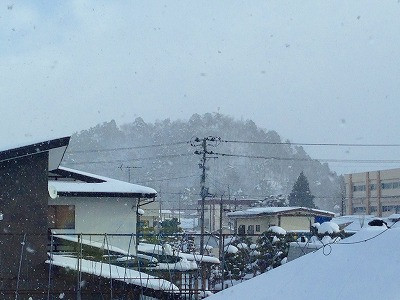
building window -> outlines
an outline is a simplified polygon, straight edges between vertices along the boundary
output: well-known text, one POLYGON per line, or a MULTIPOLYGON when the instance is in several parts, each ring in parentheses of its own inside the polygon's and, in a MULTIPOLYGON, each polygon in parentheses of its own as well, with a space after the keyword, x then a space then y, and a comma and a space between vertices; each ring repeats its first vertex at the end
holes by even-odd
POLYGON ((254 234, 254 225, 249 225, 247 231, 248 234, 254 234))
POLYGON ((48 220, 49 228, 52 229, 75 229, 75 206, 73 205, 49 205, 48 208, 48 220))
POLYGON ((354 207, 353 209, 353 213, 365 213, 365 207, 354 207))
POLYGON ((372 213, 377 211, 377 207, 375 206, 371 206, 370 209, 371 214, 372 213))
POLYGON ((370 184, 370 188, 371 192, 372 190, 376 190, 376 184, 370 184))
POLYGON ((260 232, 260 225, 256 225, 256 232, 260 232))
POLYGON ((360 191, 364 191, 366 190, 366 186, 364 185, 354 185, 353 187, 353 191, 356 192, 360 191))
POLYGON ((238 228, 238 234, 240 235, 244 235, 245 233, 245 225, 240 225, 238 228))
POLYGON ((393 183, 383 183, 381 184, 382 188, 383 189, 393 189, 393 183))

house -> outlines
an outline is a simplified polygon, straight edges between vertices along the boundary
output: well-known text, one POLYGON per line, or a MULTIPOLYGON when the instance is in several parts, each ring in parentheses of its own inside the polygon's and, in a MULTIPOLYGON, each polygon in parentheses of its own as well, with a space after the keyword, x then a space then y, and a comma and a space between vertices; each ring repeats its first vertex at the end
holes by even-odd
MULTIPOLYGON (((69 299, 101 296, 110 293, 116 297, 120 295, 127 299, 139 299, 142 294, 164 299, 173 298, 178 288, 169 282, 126 267, 120 267, 100 261, 89 255, 89 260, 79 255, 83 253, 64 255, 53 252, 53 244, 49 242, 49 228, 55 228, 67 234, 73 232, 82 233, 86 230, 103 234, 128 229, 130 234, 135 232, 136 213, 131 213, 133 207, 137 214, 143 199, 150 201, 157 195, 153 189, 129 184, 99 176, 61 167, 59 167, 71 137, 44 140, 25 145, 17 144, 0 148, 0 228, 2 235, 0 242, 0 259, 1 263, 0 274, 0 294, 2 299, 60 298, 65 297, 69 299), (123 205, 128 226, 120 223, 123 205)), ((87 242, 88 246, 96 245, 93 239, 87 242)), ((124 250, 110 246, 116 252, 124 250)), ((66 239, 71 240, 71 236, 66 235, 66 239)), ((114 241, 124 246, 119 240, 114 241)))
POLYGON ((154 189, 76 170, 64 167, 60 167, 49 172, 49 187, 57 192, 57 197, 48 199, 49 209, 49 225, 53 232, 62 233, 83 233, 85 239, 90 239, 99 242, 104 242, 134 254, 136 241, 132 234, 136 233, 138 210, 140 206, 153 201, 157 194, 154 189), (127 235, 112 236, 112 234, 125 234, 127 235), (106 242, 104 234, 108 235, 106 242))
MULTIPOLYGON (((245 209, 249 208, 257 204, 263 200, 250 199, 222 198, 206 198, 204 205, 204 226, 206 231, 210 232, 214 232, 219 231, 221 222, 221 215, 222 217, 222 226, 227 228, 234 227, 229 223, 229 219, 227 217, 227 212, 245 209)), ((201 210, 201 201, 203 200, 198 200, 198 207, 199 213, 201 210)))
POLYGON ((400 213, 400 168, 395 169, 381 170, 358 173, 354 173, 345 175, 346 191, 346 197, 347 201, 346 206, 346 211, 347 215, 358 214, 374 215, 380 217, 386 217, 394 213, 400 213))
POLYGON ((336 215, 332 212, 302 207, 254 207, 246 210, 231 212, 226 215, 234 221, 236 230, 236 233, 241 235, 248 234, 260 234, 268 230, 269 227, 274 226, 279 226, 288 231, 309 231, 312 224, 316 222, 322 223, 329 220, 336 215))
POLYGON ((159 201, 154 201, 147 203, 140 207, 143 209, 143 213, 140 217, 140 222, 143 227, 153 228, 157 226, 161 220, 160 213, 161 215, 161 206, 159 201))

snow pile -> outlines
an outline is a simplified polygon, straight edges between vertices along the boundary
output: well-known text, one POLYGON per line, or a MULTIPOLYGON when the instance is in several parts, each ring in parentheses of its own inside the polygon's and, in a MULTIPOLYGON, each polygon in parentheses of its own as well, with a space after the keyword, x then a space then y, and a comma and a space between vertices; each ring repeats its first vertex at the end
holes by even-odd
POLYGON ((254 243, 250 245, 250 249, 255 250, 257 248, 257 244, 254 244, 254 243))
POLYGON ((335 223, 330 221, 329 222, 325 222, 321 224, 318 228, 318 233, 321 234, 329 234, 336 233, 340 232, 339 226, 335 223))
POLYGON ((160 263, 155 267, 150 268, 150 269, 155 270, 166 270, 185 271, 196 270, 198 267, 196 262, 194 261, 189 261, 185 258, 182 258, 179 262, 175 263, 160 263))
POLYGON ((242 243, 237 244, 236 247, 239 249, 248 249, 248 248, 247 244, 242 242, 242 243))
POLYGON ((268 232, 272 232, 277 234, 284 235, 286 234, 286 230, 285 230, 282 228, 278 226, 271 226, 270 228, 269 226, 268 232))
POLYGON ((78 267, 78 259, 73 257, 69 257, 61 255, 52 255, 50 259, 45 263, 77 271, 78 269, 82 272, 106 278, 110 278, 139 286, 156 290, 160 290, 174 292, 179 292, 179 288, 167 280, 157 278, 153 276, 138 271, 104 263, 92 261, 84 259, 79 259, 79 269, 78 267))
POLYGON ((137 213, 140 215, 144 215, 145 213, 146 212, 142 209, 138 208, 137 213))
POLYGON ((232 254, 234 254, 238 252, 238 248, 232 245, 229 245, 225 247, 224 250, 226 252, 232 254))
POLYGON ((263 274, 213 295, 209 300, 219 300, 250 299, 254 300, 285 299, 307 300, 323 298, 327 300, 346 299, 398 299, 399 291, 399 278, 398 271, 400 267, 400 261, 398 253, 400 246, 400 228, 385 229, 381 227, 367 227, 350 237, 314 252, 310 253, 263 274), (310 266, 314 266, 317 271, 313 276, 309 275, 310 266), (266 292, 265 286, 273 287, 266 292))
POLYGON ((273 244, 274 244, 280 241, 280 239, 275 236, 273 236, 272 243, 273 244))

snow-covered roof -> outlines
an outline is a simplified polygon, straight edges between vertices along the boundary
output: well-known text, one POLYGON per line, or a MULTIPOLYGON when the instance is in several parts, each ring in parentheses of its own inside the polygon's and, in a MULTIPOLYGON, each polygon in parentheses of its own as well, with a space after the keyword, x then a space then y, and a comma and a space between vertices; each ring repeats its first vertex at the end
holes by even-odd
POLYGON ((313 209, 304 207, 254 207, 256 208, 251 208, 244 210, 231 212, 227 214, 230 217, 246 217, 250 216, 269 215, 277 215, 295 213, 299 212, 303 212, 315 215, 324 215, 333 217, 335 214, 332 212, 317 209, 313 209))
POLYGON ((91 274, 107 278, 112 278, 113 280, 122 281, 126 283, 144 287, 149 289, 174 293, 179 292, 179 288, 167 280, 162 279, 134 270, 110 264, 92 261, 84 259, 79 259, 79 269, 78 266, 78 258, 65 256, 66 255, 51 255, 51 259, 47 260, 45 263, 73 270, 78 270, 84 273, 91 274))
POLYGON ((340 299, 397 299, 399 292, 398 284, 399 280, 398 271, 400 267, 400 262, 397 251, 400 247, 400 228, 393 228, 386 230, 381 227, 367 227, 352 236, 318 250, 301 257, 261 275, 220 292, 207 299, 214 300, 224 300, 247 299, 257 300, 280 299, 292 299, 305 300, 322 298, 327 300, 340 299))
POLYGON ((173 212, 171 210, 163 209, 161 211, 162 214, 170 214, 173 212))
POLYGON ((58 195, 63 196, 100 196, 123 197, 129 197, 152 198, 158 194, 154 189, 147 187, 113 179, 64 167, 60 167, 56 170, 52 172, 68 178, 77 178, 77 181, 67 180, 49 180, 49 186, 53 186, 56 190, 58 195))
POLYGON ((104 249, 108 251, 118 253, 124 255, 130 255, 133 253, 128 253, 128 252, 120 248, 110 245, 109 245, 99 242, 78 237, 78 235, 74 234, 72 235, 60 234, 59 235, 57 230, 52 229, 51 231, 54 235, 54 238, 57 238, 72 242, 81 243, 85 245, 100 249, 104 249))
POLYGON ((347 232, 355 232, 359 231, 362 227, 367 226, 368 222, 376 218, 378 218, 373 215, 345 215, 343 216, 336 217, 331 220, 331 221, 337 224, 342 229, 347 232))
POLYGON ((187 259, 188 261, 203 262, 208 263, 219 264, 220 260, 219 259, 215 257, 197 254, 194 254, 178 252, 172 253, 167 250, 160 245, 144 243, 139 243, 138 247, 138 251, 150 254, 163 255, 163 254, 174 255, 183 258, 187 259))

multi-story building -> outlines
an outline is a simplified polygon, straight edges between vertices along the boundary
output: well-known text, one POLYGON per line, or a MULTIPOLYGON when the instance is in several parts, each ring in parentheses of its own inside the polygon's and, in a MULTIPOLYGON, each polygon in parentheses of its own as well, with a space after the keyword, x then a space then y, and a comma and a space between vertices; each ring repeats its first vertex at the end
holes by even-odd
POLYGON ((383 217, 400 212, 400 168, 394 169, 382 170, 359 173, 356 173, 345 175, 346 187, 346 214, 358 214, 375 215, 379 217, 383 217))

